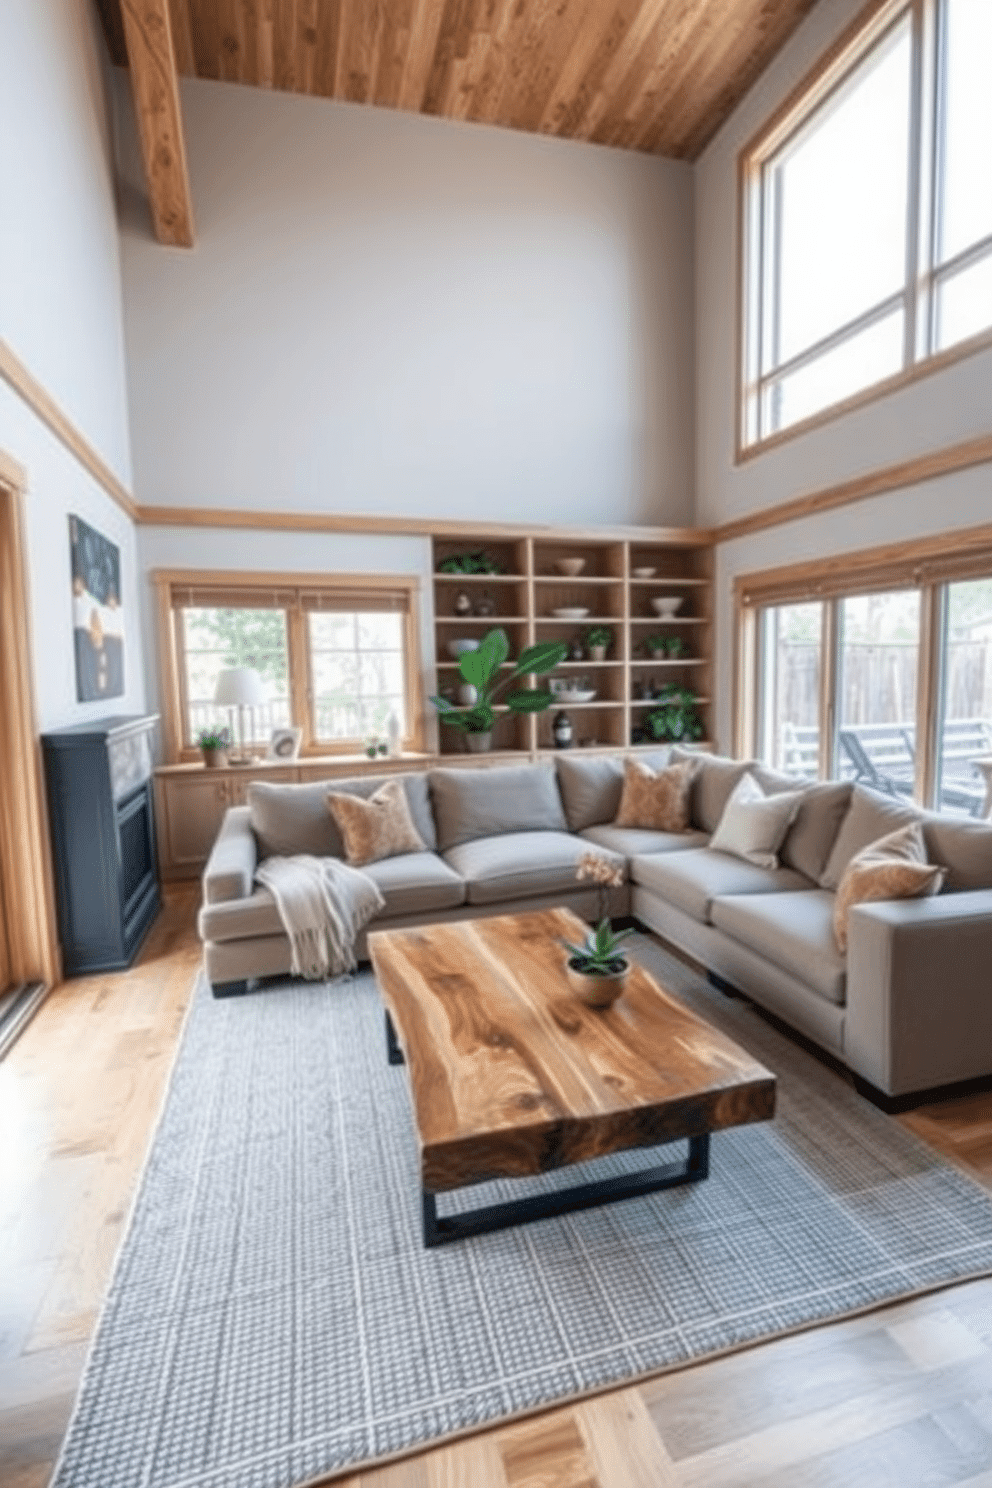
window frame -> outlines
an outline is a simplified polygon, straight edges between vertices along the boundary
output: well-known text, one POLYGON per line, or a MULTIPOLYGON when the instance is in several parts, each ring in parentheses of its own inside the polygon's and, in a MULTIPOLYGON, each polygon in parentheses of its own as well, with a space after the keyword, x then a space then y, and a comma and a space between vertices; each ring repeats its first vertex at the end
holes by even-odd
POLYGON ((307 629, 309 609, 344 609, 353 595, 357 608, 375 611, 377 599, 383 608, 403 614, 404 683, 406 731, 401 742, 404 752, 424 751, 424 722, 419 641, 420 577, 412 574, 323 574, 169 569, 152 571, 150 578, 156 593, 156 614, 164 747, 167 764, 194 763, 200 759, 200 750, 186 742, 187 696, 180 616, 193 592, 208 593, 221 601, 226 593, 234 601, 249 595, 266 598, 268 606, 286 611, 290 717, 291 725, 303 729, 299 757, 309 759, 358 755, 364 740, 323 741, 316 738, 312 664, 307 629))
POLYGON ((760 743, 762 611, 777 605, 823 602, 820 714, 820 780, 834 780, 837 700, 841 677, 841 605, 844 599, 870 593, 912 589, 920 592, 920 622, 916 717, 917 744, 913 801, 927 809, 940 810, 937 798, 944 703, 943 686, 948 630, 948 586, 957 581, 992 578, 992 525, 969 531, 840 555, 834 558, 734 578, 736 645, 733 695, 736 706, 734 748, 738 758, 755 758, 760 743))
POLYGON ((992 255, 992 233, 940 264, 937 260, 943 187, 943 128, 946 0, 872 0, 738 155, 738 223, 735 463, 740 463, 992 345, 992 325, 942 350, 937 349, 939 292, 943 284, 992 255), (767 372, 763 371, 763 346, 774 318, 776 265, 766 248, 773 214, 764 174, 849 84, 855 71, 908 18, 911 30, 909 150, 904 281, 897 291, 767 372), (901 307, 904 311, 902 365, 897 371, 781 429, 764 432, 764 402, 769 390, 901 307))

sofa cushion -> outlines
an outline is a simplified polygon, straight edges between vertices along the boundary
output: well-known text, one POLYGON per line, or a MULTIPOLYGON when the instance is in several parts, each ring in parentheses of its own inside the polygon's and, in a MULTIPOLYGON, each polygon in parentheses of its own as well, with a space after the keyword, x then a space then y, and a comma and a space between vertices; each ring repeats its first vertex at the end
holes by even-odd
POLYGON ((676 746, 671 749, 670 758, 672 763, 688 760, 697 761, 699 766, 693 784, 691 803, 691 821, 693 826, 710 834, 716 830, 730 796, 740 779, 753 768, 754 761, 738 761, 676 746))
POLYGON ((792 791, 766 795, 751 773, 742 777, 732 792, 710 844, 712 850, 732 854, 760 867, 775 868, 779 866, 778 851, 799 806, 800 791, 792 791))
POLYGON ((465 903, 465 884, 461 877, 437 855, 431 852, 419 852, 388 858, 368 864, 362 871, 374 880, 386 901, 380 916, 398 916, 444 910, 465 903))
POLYGON ((782 865, 794 869, 815 882, 819 882, 850 804, 852 789, 851 782, 824 782, 808 786, 802 794, 796 816, 783 842, 779 856, 782 865))
MULTIPOLYGON (((466 882, 468 903, 484 904, 563 891, 573 892, 583 887, 576 877, 579 861, 589 849, 585 839, 562 832, 524 831, 478 839, 458 845, 444 853, 445 860, 466 882)), ((605 851, 601 854, 624 868, 624 862, 618 855, 605 851)))
MULTIPOLYGON (((576 833, 592 826, 614 822, 619 807, 623 788, 625 759, 617 756, 600 756, 579 752, 563 753, 556 758, 558 778, 568 829, 576 833)), ((661 769, 668 763, 669 751, 667 747, 661 750, 637 755, 652 769, 661 769)))
POLYGON ((944 891, 957 892, 992 888, 992 822, 927 813, 923 816, 923 828, 929 860, 946 868, 947 874, 944 891))
POLYGON ((345 792, 367 799, 390 778, 402 779, 413 821, 427 848, 433 850, 437 844, 426 774, 417 772, 398 776, 380 775, 289 784, 256 781, 249 784, 247 798, 252 829, 256 838, 260 857, 304 855, 344 857, 344 844, 327 804, 328 791, 345 792))
POLYGON ((825 868, 819 879, 820 887, 836 890, 847 866, 854 856, 870 844, 898 829, 921 819, 921 814, 906 800, 890 797, 855 784, 849 808, 843 820, 825 868))
POLYGON ((543 830, 566 833, 567 827, 554 764, 473 769, 441 768, 428 772, 440 851, 445 852, 463 843, 504 834, 543 830))
MULTIPOLYGON (((380 916, 398 916, 444 910, 463 904, 465 897, 465 886, 461 878, 433 852, 420 852, 387 859, 369 865, 362 870, 374 879, 386 902, 380 916)), ((273 895, 259 885, 248 898, 215 905, 205 905, 200 911, 198 925, 201 941, 219 942, 284 934, 283 928, 273 895)))
POLYGON ((705 847, 709 839, 705 833, 692 830, 679 833, 670 833, 638 828, 622 828, 609 824, 588 827, 579 834, 586 840, 620 854, 628 859, 641 854, 705 847))
POLYGON ((348 792, 327 791, 327 803, 343 840, 347 863, 355 867, 361 867, 394 856, 425 852, 426 846, 413 821, 407 795, 400 780, 387 780, 367 800, 348 792))
POLYGON ((916 821, 867 846, 852 859, 845 870, 835 895, 834 916, 834 932, 838 950, 845 954, 848 942, 848 921, 851 908, 858 904, 931 897, 939 892, 946 876, 945 868, 928 863, 922 822, 916 821))
POLYGON ((630 864, 630 876, 633 882, 659 895, 675 907, 702 923, 709 922, 712 902, 715 898, 732 894, 761 894, 813 889, 813 884, 792 870, 764 868, 707 848, 677 852, 659 853, 635 857, 630 864))
POLYGON ((843 1006, 846 993, 846 959, 838 952, 833 935, 833 894, 811 886, 806 891, 721 897, 714 900, 711 911, 713 925, 734 940, 788 973, 830 1002, 843 1006))

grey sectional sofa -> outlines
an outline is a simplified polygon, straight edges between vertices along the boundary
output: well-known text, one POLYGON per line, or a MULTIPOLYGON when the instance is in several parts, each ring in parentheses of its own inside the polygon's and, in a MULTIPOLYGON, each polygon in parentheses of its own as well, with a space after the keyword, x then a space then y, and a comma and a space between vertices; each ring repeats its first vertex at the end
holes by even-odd
MULTIPOLYGON (((611 892, 611 913, 632 916, 705 965, 718 984, 742 992, 849 1065, 868 1093, 889 1100, 992 1073, 992 826, 920 813, 910 805, 837 781, 808 786, 773 871, 707 846, 734 785, 749 768, 768 793, 800 784, 755 764, 702 755, 693 790, 691 831, 678 835, 616 827, 624 758, 574 752, 544 764, 484 768, 444 768, 402 775, 412 815, 429 850, 377 862, 365 869, 379 884, 387 905, 371 929, 567 904, 590 920, 596 912, 596 890, 575 881, 578 859, 592 846, 624 866, 624 886, 611 892), (836 951, 832 927, 834 892, 845 865, 859 848, 913 819, 922 820, 930 858, 948 868, 945 890, 937 898, 860 906, 851 913, 847 956, 836 951)), ((382 776, 302 785, 252 784, 247 806, 229 810, 205 871, 199 925, 208 975, 217 995, 243 990, 248 978, 288 973, 291 953, 270 894, 253 882, 257 860, 275 853, 342 854, 343 848, 325 800, 329 787, 370 795, 382 776)), ((658 767, 670 756, 662 751, 646 759, 658 767)))

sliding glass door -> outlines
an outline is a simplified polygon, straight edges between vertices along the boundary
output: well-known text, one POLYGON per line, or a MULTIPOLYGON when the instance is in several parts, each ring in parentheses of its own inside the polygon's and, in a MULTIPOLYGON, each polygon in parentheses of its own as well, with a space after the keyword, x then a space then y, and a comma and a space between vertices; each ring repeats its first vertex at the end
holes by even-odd
POLYGON ((944 617, 944 643, 941 649, 941 704, 937 763, 936 802, 940 810, 957 814, 974 815, 982 811, 986 798, 986 780, 992 781, 992 577, 947 584, 944 617))
POLYGON ((819 771, 820 737, 820 704, 822 680, 823 605, 819 602, 774 606, 763 611, 761 621, 760 706, 758 756, 775 769, 815 779, 819 771))
POLYGON ((913 797, 916 768, 917 683, 920 645, 920 594, 917 589, 852 596, 838 602, 838 667, 832 773, 839 778, 855 780, 894 796, 913 797))

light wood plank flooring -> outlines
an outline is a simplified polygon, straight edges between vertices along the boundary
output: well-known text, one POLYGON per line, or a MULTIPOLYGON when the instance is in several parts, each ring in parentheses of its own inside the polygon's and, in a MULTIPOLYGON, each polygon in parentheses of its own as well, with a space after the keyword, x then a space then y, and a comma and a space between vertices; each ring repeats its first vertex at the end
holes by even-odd
MULTIPOLYGON (((981 1281, 788 1338, 506 1426, 343 1481, 347 1488, 750 1488, 979 1488, 992 1488, 992 1281, 981 1281)), ((194 890, 172 891, 137 965, 129 972, 74 981, 57 988, 0 1067, 0 1488, 45 1488, 69 1416, 85 1353, 158 1111, 197 963, 194 890)), ((992 1187, 992 1096, 978 1096, 923 1108, 900 1120, 992 1187)))

